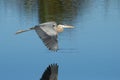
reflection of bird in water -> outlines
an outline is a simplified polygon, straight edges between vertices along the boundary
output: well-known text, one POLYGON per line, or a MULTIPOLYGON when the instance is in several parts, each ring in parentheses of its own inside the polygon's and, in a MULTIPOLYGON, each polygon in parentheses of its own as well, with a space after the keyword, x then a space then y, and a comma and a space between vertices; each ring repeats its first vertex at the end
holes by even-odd
POLYGON ((51 66, 50 64, 44 72, 40 80, 58 80, 58 65, 56 64, 51 64, 51 66))
POLYGON ((42 40, 49 50, 56 51, 58 50, 58 42, 57 37, 58 33, 63 31, 65 27, 66 28, 75 28, 73 26, 63 25, 59 24, 58 26, 56 23, 57 22, 48 22, 44 23, 37 25, 34 27, 30 28, 26 30, 20 30, 15 33, 17 34, 28 31, 33 30, 37 31, 36 32, 42 40))

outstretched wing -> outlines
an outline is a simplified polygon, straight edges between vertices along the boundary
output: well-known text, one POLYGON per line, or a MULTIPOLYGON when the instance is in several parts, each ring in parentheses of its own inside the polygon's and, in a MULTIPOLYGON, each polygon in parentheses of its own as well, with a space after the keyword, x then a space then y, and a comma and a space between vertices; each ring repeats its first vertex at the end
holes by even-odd
POLYGON ((35 26, 35 30, 36 32, 42 40, 49 50, 57 51, 58 50, 58 46, 57 33, 54 29, 53 26, 55 23, 53 22, 47 22, 49 23, 45 23, 35 26))
POLYGON ((56 64, 51 64, 51 66, 50 64, 44 72, 40 80, 58 80, 58 65, 56 64))

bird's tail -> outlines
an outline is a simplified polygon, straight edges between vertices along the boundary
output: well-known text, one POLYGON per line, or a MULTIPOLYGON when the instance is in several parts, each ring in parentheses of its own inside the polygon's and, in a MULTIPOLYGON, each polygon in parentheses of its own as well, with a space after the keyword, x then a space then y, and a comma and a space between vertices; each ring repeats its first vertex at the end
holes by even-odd
POLYGON ((34 29, 34 27, 24 30, 19 30, 15 33, 17 34, 29 31, 34 29))

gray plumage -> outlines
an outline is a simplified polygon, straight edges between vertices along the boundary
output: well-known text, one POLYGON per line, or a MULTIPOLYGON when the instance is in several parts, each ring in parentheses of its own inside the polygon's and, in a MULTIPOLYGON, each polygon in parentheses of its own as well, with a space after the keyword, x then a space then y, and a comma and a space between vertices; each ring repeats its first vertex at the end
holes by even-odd
POLYGON ((46 23, 45 23, 35 26, 35 30, 38 35, 42 40, 49 50, 57 51, 58 50, 58 46, 57 33, 54 28, 54 27, 58 25, 54 22, 48 22, 46 23))
POLYGON ((73 26, 63 25, 59 24, 58 26, 56 23, 57 22, 48 22, 44 23, 37 25, 34 27, 32 27, 26 30, 20 30, 15 33, 17 34, 28 31, 33 30, 35 30, 38 35, 42 40, 49 50, 56 51, 58 50, 58 42, 57 38, 58 40, 57 36, 58 38, 58 33, 62 32, 64 29, 65 28, 75 28, 73 26))

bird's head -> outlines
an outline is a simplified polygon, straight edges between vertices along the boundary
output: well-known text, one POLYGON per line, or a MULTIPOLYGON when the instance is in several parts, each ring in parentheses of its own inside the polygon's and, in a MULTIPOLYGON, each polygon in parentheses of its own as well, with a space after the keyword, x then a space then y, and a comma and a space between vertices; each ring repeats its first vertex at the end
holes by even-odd
POLYGON ((63 32, 64 28, 75 28, 73 26, 65 25, 63 25, 59 24, 56 28, 56 30, 59 34, 59 32, 63 32))

